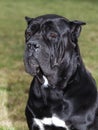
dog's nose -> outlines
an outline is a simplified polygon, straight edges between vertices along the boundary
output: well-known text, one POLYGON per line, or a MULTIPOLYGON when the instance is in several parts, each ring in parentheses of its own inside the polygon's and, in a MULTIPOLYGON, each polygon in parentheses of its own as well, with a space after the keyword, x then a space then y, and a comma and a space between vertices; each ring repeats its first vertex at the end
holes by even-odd
POLYGON ((27 44, 27 48, 30 49, 35 49, 35 50, 39 48, 40 47, 38 43, 36 42, 28 42, 27 44))

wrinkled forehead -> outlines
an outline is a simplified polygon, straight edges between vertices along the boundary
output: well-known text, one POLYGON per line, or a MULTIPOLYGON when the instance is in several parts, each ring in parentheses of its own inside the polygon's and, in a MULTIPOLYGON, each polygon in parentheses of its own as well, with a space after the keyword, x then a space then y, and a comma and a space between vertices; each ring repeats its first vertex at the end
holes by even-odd
POLYGON ((50 17, 48 16, 46 17, 47 16, 44 16, 40 17, 34 18, 29 26, 30 29, 32 26, 37 24, 37 26, 38 24, 40 28, 44 26, 44 25, 47 26, 52 25, 53 28, 57 28, 55 29, 62 32, 65 31, 66 31, 70 29, 69 25, 69 21, 66 19, 62 17, 52 17, 54 16, 50 17))

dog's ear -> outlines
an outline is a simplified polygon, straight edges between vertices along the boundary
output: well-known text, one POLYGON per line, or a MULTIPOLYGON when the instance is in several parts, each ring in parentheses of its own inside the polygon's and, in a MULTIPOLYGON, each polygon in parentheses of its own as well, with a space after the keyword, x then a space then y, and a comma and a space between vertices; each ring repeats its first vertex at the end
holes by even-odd
POLYGON ((72 41, 73 41, 77 40, 80 34, 82 28, 82 24, 83 25, 87 24, 85 22, 74 20, 76 21, 70 21, 71 32, 72 36, 72 41))
POLYGON ((30 24, 30 22, 34 19, 27 16, 25 16, 25 19, 28 25, 30 24))

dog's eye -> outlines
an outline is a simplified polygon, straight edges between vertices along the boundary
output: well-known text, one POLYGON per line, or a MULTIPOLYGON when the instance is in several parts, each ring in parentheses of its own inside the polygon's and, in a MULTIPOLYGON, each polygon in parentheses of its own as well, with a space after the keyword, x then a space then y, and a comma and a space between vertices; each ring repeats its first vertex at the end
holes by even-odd
POLYGON ((51 32, 50 35, 51 38, 56 38, 57 37, 57 33, 53 32, 51 32))
POLYGON ((30 32, 28 32, 26 33, 27 37, 29 37, 33 34, 30 32))

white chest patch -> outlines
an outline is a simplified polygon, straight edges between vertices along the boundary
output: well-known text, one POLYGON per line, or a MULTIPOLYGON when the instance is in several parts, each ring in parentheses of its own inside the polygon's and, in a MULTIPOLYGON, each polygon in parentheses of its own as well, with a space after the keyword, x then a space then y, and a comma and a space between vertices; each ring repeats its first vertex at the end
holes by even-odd
POLYGON ((43 74, 43 77, 44 81, 43 86, 47 88, 49 83, 48 84, 48 80, 43 74))
POLYGON ((34 123, 39 126, 40 130, 45 130, 44 127, 44 125, 48 125, 49 126, 53 125, 57 127, 61 127, 67 129, 65 130, 69 130, 69 129, 66 124, 63 120, 59 118, 54 115, 50 118, 46 118, 40 119, 34 118, 34 123))

